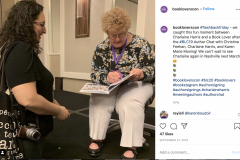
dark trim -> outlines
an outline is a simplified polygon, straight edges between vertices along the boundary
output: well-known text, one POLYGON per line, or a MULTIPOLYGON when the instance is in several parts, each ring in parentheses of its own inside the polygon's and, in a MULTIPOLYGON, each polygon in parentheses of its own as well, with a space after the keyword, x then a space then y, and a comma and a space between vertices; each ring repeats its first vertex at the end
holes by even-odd
POLYGON ((138 4, 138 0, 127 0, 133 3, 138 4))
POLYGON ((61 77, 55 77, 55 90, 63 90, 63 78, 61 77))

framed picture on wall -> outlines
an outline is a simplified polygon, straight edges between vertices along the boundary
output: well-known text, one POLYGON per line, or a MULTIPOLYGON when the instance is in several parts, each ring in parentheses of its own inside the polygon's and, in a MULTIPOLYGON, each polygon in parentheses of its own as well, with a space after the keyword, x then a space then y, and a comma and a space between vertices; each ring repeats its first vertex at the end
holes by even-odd
POLYGON ((90 33, 89 34, 90 30, 90 0, 76 0, 76 16, 75 14, 76 20, 75 33, 75 37, 78 38, 80 38, 89 37, 90 33))

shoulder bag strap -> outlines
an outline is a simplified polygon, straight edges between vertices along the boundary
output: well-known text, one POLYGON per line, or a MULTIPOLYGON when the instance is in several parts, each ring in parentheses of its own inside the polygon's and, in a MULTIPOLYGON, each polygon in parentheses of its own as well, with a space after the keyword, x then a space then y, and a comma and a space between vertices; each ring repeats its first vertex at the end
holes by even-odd
MULTIPOLYGON (((11 103, 14 108, 14 112, 15 112, 14 114, 17 119, 19 119, 16 108, 18 106, 18 102, 16 100, 8 83, 8 81, 5 74, 5 65, 6 57, 7 57, 9 53, 8 50, 10 48, 8 48, 12 42, 17 41, 15 40, 13 41, 12 41, 6 44, 2 47, 0 51, 1 55, 0 72, 1 70, 0 77, 1 75, 0 90, 1 92, 5 92, 6 90, 5 84, 7 84, 7 88, 9 89, 10 95, 11 103)), ((36 123, 38 129, 39 127, 39 123, 37 113, 36 115, 36 123)))

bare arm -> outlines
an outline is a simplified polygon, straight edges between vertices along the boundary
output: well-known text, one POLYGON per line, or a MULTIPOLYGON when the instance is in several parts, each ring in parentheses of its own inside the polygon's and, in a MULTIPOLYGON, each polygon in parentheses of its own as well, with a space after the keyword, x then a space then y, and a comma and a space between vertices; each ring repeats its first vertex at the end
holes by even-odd
POLYGON ((56 99, 53 99, 53 103, 59 106, 60 106, 60 105, 56 99))
POLYGON ((65 119, 68 118, 69 114, 65 107, 61 106, 58 105, 50 102, 43 97, 41 95, 37 94, 36 87, 36 82, 29 82, 31 83, 27 83, 16 86, 13 89, 12 87, 12 91, 18 103, 25 107, 27 109, 37 114, 42 115, 53 115, 57 117, 60 121, 65 119))

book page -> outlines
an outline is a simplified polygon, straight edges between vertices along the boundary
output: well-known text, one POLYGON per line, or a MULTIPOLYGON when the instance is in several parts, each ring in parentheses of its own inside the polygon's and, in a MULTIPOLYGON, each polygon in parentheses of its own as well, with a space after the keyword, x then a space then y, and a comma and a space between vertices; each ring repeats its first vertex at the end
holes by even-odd
POLYGON ((93 93, 108 92, 109 86, 95 83, 86 83, 84 87, 82 88, 80 92, 86 92, 93 93))
POLYGON ((110 85, 109 86, 109 87, 114 86, 120 84, 128 79, 133 75, 135 74, 130 74, 132 75, 129 75, 121 79, 119 79, 119 81, 115 83, 113 83, 110 85))

